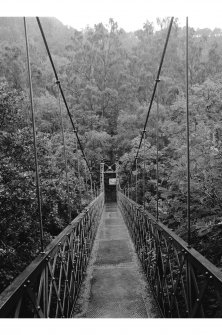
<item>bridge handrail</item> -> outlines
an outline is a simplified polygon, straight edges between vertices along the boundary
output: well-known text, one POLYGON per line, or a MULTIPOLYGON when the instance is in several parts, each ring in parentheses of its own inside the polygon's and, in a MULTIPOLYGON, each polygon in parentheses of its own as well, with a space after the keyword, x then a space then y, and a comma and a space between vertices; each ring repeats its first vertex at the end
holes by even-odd
POLYGON ((157 220, 141 206, 136 203, 120 192, 118 192, 118 203, 130 232, 140 259, 155 296, 165 317, 222 317, 222 271, 214 265, 196 250, 188 247, 186 242, 166 226, 157 220))
POLYGON ((129 201, 139 210, 143 212, 146 217, 151 220, 152 220, 153 224, 155 224, 157 229, 164 233, 168 236, 173 239, 176 244, 180 247, 184 249, 184 251, 188 253, 189 255, 194 261, 198 262, 199 266, 202 267, 207 268, 215 278, 222 282, 222 271, 213 264, 195 249, 192 247, 188 247, 186 242, 168 227, 160 222, 157 222, 156 218, 146 210, 144 210, 143 206, 139 205, 135 202, 124 195, 122 194, 129 201))
POLYGON ((68 317, 71 313, 86 269, 99 221, 101 216, 104 203, 104 194, 100 192, 100 195, 95 199, 45 248, 44 252, 36 257, 26 268, 0 295, 0 317, 68 317), (69 297, 60 298, 60 294, 64 294, 64 286, 60 293, 59 289, 65 285, 65 295, 69 290, 69 297), (56 300, 56 309, 49 305, 53 299, 56 300), (29 306, 25 308, 23 301, 24 299, 29 301, 29 306), (54 297, 49 296, 49 290, 53 291, 54 286, 54 297), (68 278, 74 282, 69 284, 69 288, 67 282, 68 278), (68 302, 64 300, 69 300, 68 307, 63 307, 68 302), (56 279, 60 282, 55 285, 56 279), (62 283, 63 278, 67 283, 62 283), (59 271, 59 278, 56 277, 59 271), (75 258, 78 254, 79 259, 75 258), (57 266, 60 266, 58 271, 57 266))

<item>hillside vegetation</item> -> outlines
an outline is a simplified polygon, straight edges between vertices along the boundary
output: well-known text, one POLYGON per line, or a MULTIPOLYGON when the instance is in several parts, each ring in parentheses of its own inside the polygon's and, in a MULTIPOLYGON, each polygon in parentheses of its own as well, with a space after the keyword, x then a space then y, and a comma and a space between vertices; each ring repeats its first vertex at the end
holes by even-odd
MULTIPOLYGON (((95 188, 99 188, 99 165, 102 160, 114 161, 117 154, 121 167, 121 185, 125 185, 138 144, 148 108, 170 19, 157 19, 159 30, 154 30, 153 24, 147 21, 141 30, 127 33, 111 18, 106 26, 100 23, 81 31, 66 27, 55 18, 40 18, 74 121, 77 125, 86 155, 92 167, 95 188)), ((40 251, 37 204, 35 186, 35 171, 24 31, 23 18, 0 18, 0 219, 0 292, 10 283, 40 251)), ((222 188, 221 170, 222 164, 222 30, 198 29, 189 28, 190 125, 191 141, 191 204, 192 244, 218 267, 222 267, 222 188)), ((175 19, 172 30, 159 84, 160 114, 159 122, 160 148, 159 203, 160 219, 186 240, 186 198, 187 194, 186 155, 185 52, 185 28, 180 27, 175 19)), ((57 86, 35 18, 27 18, 37 131, 37 139, 43 210, 44 242, 46 246, 68 223, 68 204, 57 86)), ((64 106, 62 110, 66 141, 73 219, 91 199, 89 177, 64 106)), ((141 150, 138 161, 139 173, 138 179, 139 203, 143 203, 143 172, 145 159, 145 194, 146 208, 155 215, 156 211, 156 102, 154 102, 147 128, 145 151, 141 150)))

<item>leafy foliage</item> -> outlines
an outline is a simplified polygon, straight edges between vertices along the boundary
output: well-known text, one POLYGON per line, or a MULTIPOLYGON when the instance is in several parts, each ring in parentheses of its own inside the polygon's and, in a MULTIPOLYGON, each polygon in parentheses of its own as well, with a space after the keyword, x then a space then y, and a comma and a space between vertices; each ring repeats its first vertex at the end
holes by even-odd
MULTIPOLYGON (((56 19, 42 18, 41 20, 71 112, 92 169, 95 187, 99 188, 99 165, 102 160, 114 161, 117 154, 121 164, 121 185, 125 185, 137 148, 144 123, 170 18, 156 20, 159 28, 155 31, 153 23, 147 21, 141 30, 127 33, 111 18, 106 26, 100 23, 81 31, 64 26, 56 19)), ((39 224, 35 185, 35 169, 30 111, 27 84, 25 43, 22 18, 0 18, 0 25, 0 194, 0 290, 4 289, 13 279, 39 253, 39 224)), ((191 84, 190 92, 191 164, 191 210, 193 245, 217 265, 221 266, 221 223, 222 218, 221 167, 222 160, 221 143, 222 130, 221 126, 222 92, 221 70, 222 58, 222 30, 190 29, 189 34, 190 55, 189 72, 191 84), (211 239, 215 239, 215 244, 210 243, 211 239)), ((180 27, 175 19, 165 59, 159 89, 160 102, 159 121, 159 208, 161 220, 186 240, 186 199, 187 195, 185 97, 185 29, 180 27)), ((37 142, 41 184, 44 236, 45 245, 64 228, 68 221, 68 204, 63 142, 61 131, 61 119, 58 98, 58 92, 44 46, 34 18, 28 18, 28 26, 37 133, 37 142)), ((72 213, 73 219, 91 199, 89 177, 63 103, 61 103, 61 112, 64 128, 72 213)), ((153 104, 147 128, 145 146, 141 148, 138 160, 138 201, 141 205, 145 199, 145 205, 151 213, 156 214, 156 191, 157 187, 156 166, 156 103, 153 104)), ((135 198, 135 172, 132 173, 131 195, 135 198)))

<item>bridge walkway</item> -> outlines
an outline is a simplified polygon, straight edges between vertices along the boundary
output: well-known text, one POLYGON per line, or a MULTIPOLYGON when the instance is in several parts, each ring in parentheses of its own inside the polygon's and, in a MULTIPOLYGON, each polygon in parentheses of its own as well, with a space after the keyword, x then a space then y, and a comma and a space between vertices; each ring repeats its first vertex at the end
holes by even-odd
POLYGON ((86 279, 83 283, 79 298, 76 305, 74 316, 76 318, 150 318, 161 317, 149 287, 142 271, 132 242, 126 226, 116 203, 106 203, 95 241, 90 262, 87 269, 86 279))

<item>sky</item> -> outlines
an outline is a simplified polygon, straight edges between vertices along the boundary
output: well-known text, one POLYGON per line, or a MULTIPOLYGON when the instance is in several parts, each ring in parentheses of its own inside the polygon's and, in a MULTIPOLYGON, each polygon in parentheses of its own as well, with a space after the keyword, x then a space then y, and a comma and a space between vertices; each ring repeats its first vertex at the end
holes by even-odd
POLYGON ((142 28, 144 23, 148 20, 155 23, 157 17, 163 18, 167 16, 171 16, 178 17, 181 26, 185 25, 186 16, 188 16, 190 26, 197 28, 208 28, 213 29, 217 27, 222 29, 222 0, 169 0, 34 0, 6 0, 1 5, 1 16, 53 16, 57 18, 65 24, 73 27, 79 30, 84 29, 87 25, 92 26, 98 22, 108 23, 109 18, 112 18, 119 24, 117 25, 127 31, 133 31, 142 28))

